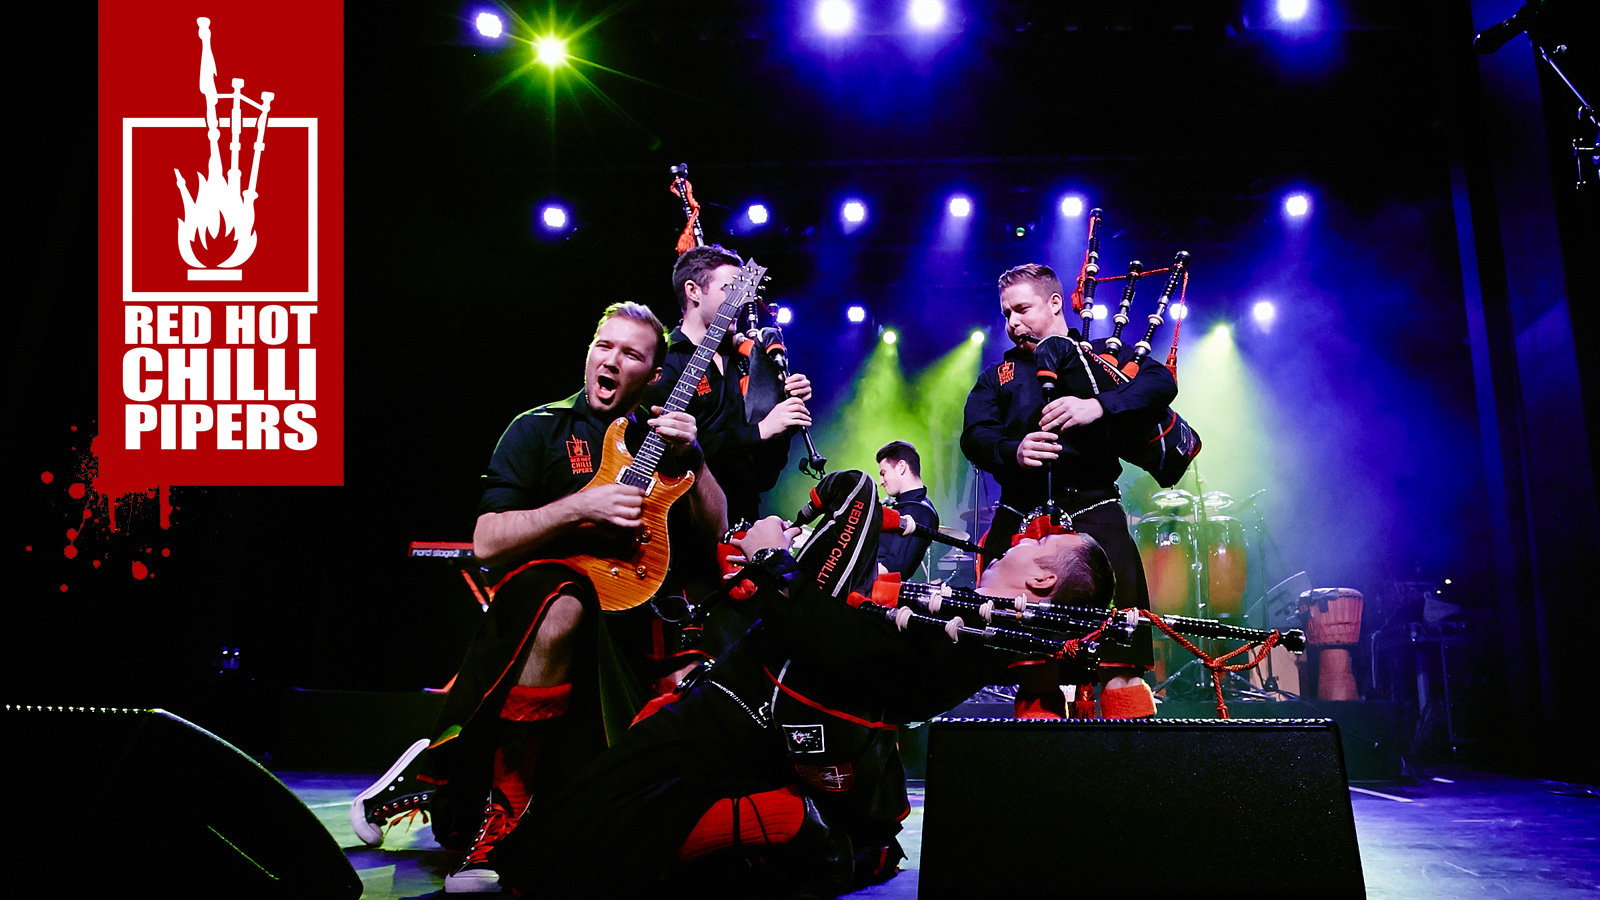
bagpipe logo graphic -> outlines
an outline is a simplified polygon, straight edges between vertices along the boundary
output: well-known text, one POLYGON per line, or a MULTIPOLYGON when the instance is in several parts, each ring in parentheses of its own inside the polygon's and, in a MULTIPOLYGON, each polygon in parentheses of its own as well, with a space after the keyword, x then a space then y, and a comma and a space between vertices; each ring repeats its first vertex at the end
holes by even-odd
POLYGON ((258 185, 273 93, 262 92, 259 104, 245 95, 243 78, 232 78, 233 93, 218 96, 216 85, 216 66, 211 47, 210 19, 202 17, 197 20, 202 48, 200 68, 200 88, 206 99, 206 120, 209 155, 207 174, 198 177, 192 197, 181 169, 174 169, 185 212, 179 221, 178 251, 190 268, 188 280, 242 280, 242 265, 256 249, 257 235, 254 229, 258 185), (258 110, 248 186, 241 189, 240 156, 243 103, 258 110), (219 145, 221 134, 216 111, 219 99, 231 99, 230 135, 231 165, 224 175, 219 145), (215 268, 201 261, 199 251, 211 251, 208 256, 220 255, 224 249, 230 251, 215 268))
POLYGON ((102 152, 101 436, 94 450, 119 487, 136 490, 159 484, 337 484, 342 482, 342 212, 338 130, 342 116, 342 21, 309 29, 306 22, 327 23, 325 6, 291 3, 224 17, 195 15, 188 3, 101 6, 101 147, 108 149, 108 127, 118 128, 115 171, 102 152), (105 263, 113 233, 120 253, 114 302, 105 263), (175 118, 125 114, 186 108, 201 114, 175 118), (106 221, 108 187, 116 190, 117 222, 106 221))
POLYGON ((234 300, 316 303, 317 118, 271 116, 277 93, 262 90, 257 101, 246 94, 244 77, 230 78, 231 92, 219 93, 211 18, 198 17, 198 86, 205 116, 188 118, 126 118, 123 122, 126 302, 234 300), (263 177, 270 131, 272 139, 271 174, 263 177), (172 253, 172 211, 177 210, 176 254, 172 253), (243 264, 255 259, 248 278, 243 264), (272 186, 265 201, 261 193, 267 184, 272 186))

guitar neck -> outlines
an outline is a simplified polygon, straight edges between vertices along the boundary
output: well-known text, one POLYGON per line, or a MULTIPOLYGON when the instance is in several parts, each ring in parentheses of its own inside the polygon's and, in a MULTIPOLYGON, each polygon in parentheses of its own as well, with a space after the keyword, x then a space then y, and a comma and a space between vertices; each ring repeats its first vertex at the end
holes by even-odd
MULTIPOLYGON (((680 412, 687 408, 708 368, 717 349, 721 344, 740 305, 754 292, 766 270, 750 261, 744 266, 737 281, 730 283, 725 289, 723 302, 663 405, 663 413, 680 412)), ((646 486, 665 455, 666 443, 653 430, 646 438, 624 476, 629 484, 641 478, 646 486)))

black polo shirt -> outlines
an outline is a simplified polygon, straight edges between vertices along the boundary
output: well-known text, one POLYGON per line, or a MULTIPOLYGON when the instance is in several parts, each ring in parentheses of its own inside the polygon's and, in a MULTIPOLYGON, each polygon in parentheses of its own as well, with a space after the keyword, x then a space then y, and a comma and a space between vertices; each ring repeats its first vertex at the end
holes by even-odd
MULTIPOLYGON (((899 573, 903 580, 909 580, 922 562, 931 542, 930 538, 904 535, 886 530, 879 537, 877 561, 892 573, 899 573)), ((924 487, 905 491, 885 502, 884 505, 914 519, 919 525, 936 530, 940 523, 939 515, 927 497, 927 492, 924 487)))
MULTIPOLYGON (((1028 433, 1039 430, 1040 415, 1044 402, 1032 351, 1016 346, 1005 353, 1001 362, 982 371, 966 402, 961 447, 967 458, 980 468, 994 475, 1002 490, 1001 503, 1025 511, 1039 505, 1045 497, 1045 467, 1022 467, 1016 460, 1017 447, 1028 433)), ((1053 486, 1058 490, 1111 489, 1122 470, 1112 439, 1113 430, 1147 425, 1153 412, 1170 405, 1177 393, 1176 380, 1163 364, 1147 357, 1136 376, 1130 382, 1096 395, 1083 374, 1069 368, 1061 380, 1061 394, 1098 399, 1106 414, 1090 424, 1067 429, 1060 437, 1062 452, 1053 465, 1053 486)))

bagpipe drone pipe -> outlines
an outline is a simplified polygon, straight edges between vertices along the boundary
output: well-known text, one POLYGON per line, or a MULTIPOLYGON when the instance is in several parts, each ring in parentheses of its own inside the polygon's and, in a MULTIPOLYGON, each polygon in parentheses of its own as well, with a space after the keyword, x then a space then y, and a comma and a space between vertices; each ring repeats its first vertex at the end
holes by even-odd
POLYGON ((920 722, 946 711, 986 685, 1008 682, 1007 667, 1021 657, 1061 658, 1070 670, 1093 671, 1103 642, 1129 643, 1138 628, 1157 626, 1170 633, 1238 640, 1268 649, 1278 642, 1293 650, 1303 649, 1303 636, 1242 628, 1204 619, 1150 616, 1148 611, 1100 609, 993 596, 947 586, 903 582, 877 575, 876 556, 878 537, 885 529, 926 536, 944 543, 963 544, 880 505, 873 479, 859 470, 829 474, 819 482, 795 522, 813 525, 810 536, 786 557, 745 567, 734 581, 750 580, 767 637, 782 643, 781 655, 798 663, 816 697, 883 708, 885 722, 920 722))
MULTIPOLYGON (((740 384, 746 423, 758 423, 786 398, 785 383, 790 373, 788 351, 781 327, 770 304, 758 292, 741 306, 734 318, 735 326, 729 330, 736 353, 735 360, 740 370, 740 384)), ((693 186, 688 180, 687 163, 671 166, 672 183, 669 189, 681 202, 686 224, 677 241, 676 250, 679 255, 706 244, 700 218, 700 204, 694 197, 693 186)), ((806 450, 799 466, 802 472, 819 479, 824 475, 827 459, 818 452, 808 427, 799 428, 806 450)))
MULTIPOLYGON (((1127 275, 1099 278, 1099 229, 1104 213, 1098 208, 1090 210, 1088 241, 1085 256, 1071 301, 1082 322, 1081 333, 1072 338, 1051 336, 1039 341, 1034 350, 1040 373, 1055 373, 1059 386, 1071 395, 1086 398, 1117 389, 1136 378, 1152 350, 1152 342, 1175 297, 1181 306, 1185 301, 1190 253, 1178 250, 1170 267, 1146 271, 1139 260, 1130 261, 1127 275), (1122 339, 1140 278, 1166 273, 1167 277, 1153 312, 1148 315, 1146 331, 1139 341, 1129 346, 1122 339), (1088 340, 1095 314, 1095 301, 1098 283, 1124 281, 1122 296, 1114 314, 1112 335, 1098 339, 1088 340)), ((1177 484, 1201 448, 1201 438, 1189 423, 1168 406, 1140 415, 1123 414, 1121 421, 1111 423, 1113 443, 1120 458, 1148 472, 1163 488, 1177 484)), ((1181 319, 1175 323, 1172 343, 1165 365, 1175 380, 1181 319)))

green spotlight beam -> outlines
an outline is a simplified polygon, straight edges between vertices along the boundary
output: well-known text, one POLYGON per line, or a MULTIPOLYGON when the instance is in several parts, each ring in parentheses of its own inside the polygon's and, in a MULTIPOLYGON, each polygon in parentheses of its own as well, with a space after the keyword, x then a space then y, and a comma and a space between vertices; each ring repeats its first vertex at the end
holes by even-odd
POLYGON ((970 468, 959 446, 965 402, 982 366, 983 345, 964 340, 918 375, 912 386, 918 417, 923 425, 923 440, 911 439, 918 446, 923 466, 923 478, 943 522, 960 527, 956 520, 957 510, 965 508, 970 468))
MULTIPOLYGON (((966 464, 958 446, 964 404, 981 364, 982 346, 966 340, 908 382, 901 368, 897 346, 879 341, 854 378, 849 393, 831 412, 817 416, 812 435, 833 471, 860 469, 876 475, 876 451, 891 440, 908 440, 917 447, 921 458, 923 479, 944 520, 953 520, 965 487, 966 464)), ((805 502, 813 482, 790 465, 769 497, 765 510, 790 517, 805 502)))

